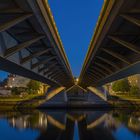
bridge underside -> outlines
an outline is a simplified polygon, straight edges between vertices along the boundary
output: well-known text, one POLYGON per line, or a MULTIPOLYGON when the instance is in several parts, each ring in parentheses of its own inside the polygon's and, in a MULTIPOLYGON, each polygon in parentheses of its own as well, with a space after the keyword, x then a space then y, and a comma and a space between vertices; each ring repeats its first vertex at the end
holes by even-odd
POLYGON ((58 33, 47 1, 43 0, 1 0, 0 3, 0 69, 17 74, 46 83, 53 86, 62 86, 69 87, 73 85, 73 78, 71 70, 66 56, 58 33))
POLYGON ((112 81, 116 80, 135 74, 140 73, 140 35, 140 1, 138 0, 106 0, 105 4, 102 10, 97 26, 86 57, 80 77, 80 82, 79 84, 84 87, 93 86, 100 86, 112 81))

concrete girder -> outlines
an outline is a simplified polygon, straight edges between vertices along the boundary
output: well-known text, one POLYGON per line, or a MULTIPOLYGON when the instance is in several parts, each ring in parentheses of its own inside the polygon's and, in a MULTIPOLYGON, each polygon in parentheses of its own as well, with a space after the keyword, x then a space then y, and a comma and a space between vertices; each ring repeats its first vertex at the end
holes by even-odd
POLYGON ((91 79, 95 78, 97 80, 101 77, 98 76, 94 73, 90 73, 90 75, 85 75, 90 79, 91 77, 91 79))
POLYGON ((17 7, 18 8, 14 8, 6 9, 8 8, 0 10, 0 14, 18 14, 16 13, 20 14, 18 13, 24 13, 24 12, 21 8, 17 7))
POLYGON ((56 72, 60 71, 59 72, 61 71, 58 69, 54 69, 54 70, 47 73, 48 72, 44 72, 44 75, 50 76, 50 75, 54 74, 55 76, 56 72))
POLYGON ((48 67, 44 66, 44 67, 39 69, 38 71, 41 72, 45 70, 49 70, 44 72, 48 72, 51 68, 55 67, 58 63, 56 62, 54 63, 47 66, 48 67))
MULTIPOLYGON (((57 80, 57 78, 59 78, 62 80, 62 78, 59 77, 66 76, 65 75, 65 74, 61 72, 58 72, 54 75, 48 77, 52 77, 50 78, 55 79, 57 80)), ((63 77, 64 80, 66 78, 63 77)))
POLYGON ((123 46, 131 50, 136 53, 140 54, 140 48, 137 46, 133 45, 133 44, 118 38, 117 37, 109 36, 109 40, 110 39, 119 44, 122 46, 123 46))
POLYGON ((102 57, 103 56, 97 56, 95 57, 102 61, 110 65, 117 70, 121 69, 116 65, 118 64, 116 64, 111 61, 107 59, 102 57))
POLYGON ((108 68, 104 65, 98 62, 94 62, 94 64, 101 68, 102 69, 103 69, 109 73, 109 74, 113 72, 110 68, 108 68))
POLYGON ((63 72, 64 71, 56 70, 54 71, 52 72, 54 73, 50 73, 47 75, 48 77, 59 76, 59 74, 63 72))
POLYGON ((100 49, 105 52, 118 59, 122 61, 127 64, 131 64, 132 63, 123 56, 117 53, 105 48, 100 49))
POLYGON ((90 72, 88 70, 87 74, 89 74, 93 76, 97 76, 97 77, 101 78, 105 75, 102 74, 90 72))
POLYGON ((16 64, 8 60, 3 59, 5 58, 0 57, 0 69, 5 71, 9 71, 8 72, 23 76, 24 77, 28 77, 28 78, 40 81, 44 83, 46 83, 52 86, 60 85, 59 83, 55 82, 52 81, 48 79, 41 75, 38 75, 38 74, 27 69, 18 65, 19 64, 16 64))
POLYGON ((32 39, 17 45, 6 50, 5 53, 4 57, 8 57, 13 54, 21 50, 22 49, 29 47, 29 46, 38 41, 41 39, 42 39, 46 36, 37 36, 39 37, 35 37, 32 39))
POLYGON ((50 73, 52 73, 59 69, 60 68, 55 66, 57 65, 53 66, 54 68, 55 69, 50 69, 53 67, 51 67, 44 72, 44 75, 46 75, 50 73))
POLYGON ((56 56, 53 56, 48 58, 47 57, 47 61, 46 59, 42 61, 40 61, 34 64, 32 64, 31 69, 33 69, 37 67, 42 64, 46 64, 50 61, 56 58, 56 56))
POLYGON ((138 26, 140 26, 140 20, 128 15, 120 15, 122 18, 138 26))
POLYGON ((91 67, 93 68, 92 71, 95 70, 98 72, 99 72, 105 75, 107 75, 109 74, 104 71, 104 70, 97 67, 91 67))
POLYGON ((129 65, 129 66, 122 69, 106 77, 99 80, 97 84, 99 86, 103 85, 103 83, 107 83, 117 80, 130 76, 136 74, 140 74, 140 60, 139 62, 129 65))
POLYGON ((18 17, 13 19, 14 20, 7 21, 7 22, 2 24, 1 26, 0 24, 0 32, 4 31, 8 29, 21 22, 27 19, 28 18, 29 18, 34 14, 29 14, 31 13, 27 14, 24 14, 18 17))
POLYGON ((134 9, 133 9, 129 11, 128 12, 128 13, 135 14, 140 14, 140 9, 136 8, 134 9))
POLYGON ((23 64, 34 58, 44 54, 50 51, 51 50, 53 49, 51 48, 47 48, 47 49, 40 51, 38 51, 26 57, 21 59, 21 64, 23 64))
POLYGON ((91 81, 89 82, 93 82, 93 78, 94 79, 98 80, 98 77, 97 79, 94 75, 94 77, 90 76, 85 77, 91 81))

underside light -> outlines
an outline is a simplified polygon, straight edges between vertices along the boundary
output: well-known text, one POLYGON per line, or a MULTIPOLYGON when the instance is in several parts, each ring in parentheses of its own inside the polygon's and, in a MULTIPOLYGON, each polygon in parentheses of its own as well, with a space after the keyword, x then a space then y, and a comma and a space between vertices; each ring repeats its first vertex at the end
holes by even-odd
POLYGON ((79 78, 75 78, 75 84, 78 84, 79 80, 79 78))

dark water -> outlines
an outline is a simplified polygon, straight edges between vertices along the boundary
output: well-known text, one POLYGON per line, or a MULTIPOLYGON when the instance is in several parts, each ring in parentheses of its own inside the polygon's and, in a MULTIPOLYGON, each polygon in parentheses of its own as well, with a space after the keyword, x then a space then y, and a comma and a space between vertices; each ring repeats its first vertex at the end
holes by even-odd
POLYGON ((49 111, 45 110, 41 111, 36 110, 32 111, 22 111, 18 112, 12 111, 0 111, 0 140, 140 140, 140 112, 136 111, 113 110, 113 111, 76 111, 49 111))

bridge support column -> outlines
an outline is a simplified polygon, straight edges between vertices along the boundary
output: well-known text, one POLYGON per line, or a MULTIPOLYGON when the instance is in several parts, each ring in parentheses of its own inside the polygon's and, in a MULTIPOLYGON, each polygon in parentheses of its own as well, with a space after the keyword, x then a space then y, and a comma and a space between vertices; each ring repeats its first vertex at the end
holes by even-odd
POLYGON ((60 87, 56 88, 51 88, 51 91, 50 89, 46 96, 46 101, 50 100, 52 98, 58 94, 66 88, 64 87, 60 87))
POLYGON ((65 90, 64 92, 64 101, 67 102, 68 100, 67 94, 65 90))
POLYGON ((104 89, 106 88, 100 87, 101 88, 93 87, 88 87, 87 89, 90 91, 94 94, 98 96, 105 101, 107 101, 108 93, 107 95, 107 90, 104 89))

